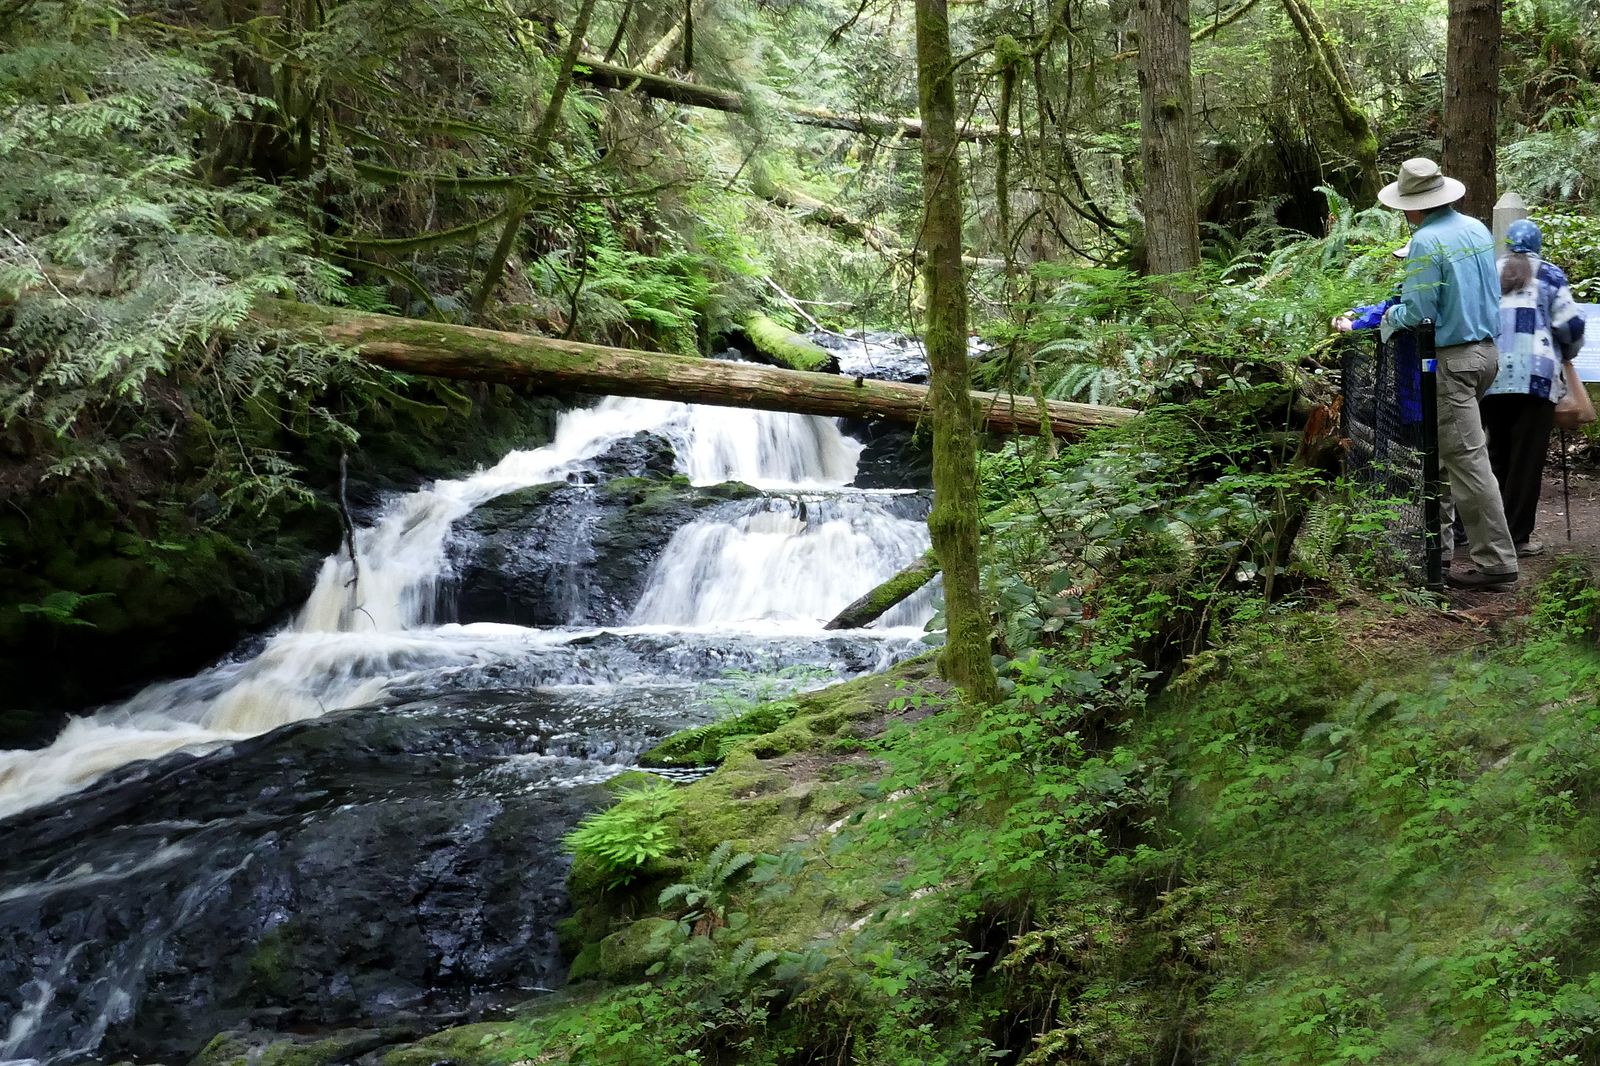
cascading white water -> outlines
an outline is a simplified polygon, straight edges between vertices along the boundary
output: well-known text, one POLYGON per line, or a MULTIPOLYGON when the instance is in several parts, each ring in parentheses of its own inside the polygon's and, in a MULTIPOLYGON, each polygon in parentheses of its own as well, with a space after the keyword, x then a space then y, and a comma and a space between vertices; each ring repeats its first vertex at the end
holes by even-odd
POLYGON ((923 522, 894 513, 885 494, 863 494, 849 500, 813 496, 776 497, 731 506, 732 513, 700 520, 678 531, 654 568, 649 585, 630 619, 636 623, 693 626, 760 621, 790 621, 812 626, 828 620, 876 582, 863 583, 862 574, 894 574, 927 549, 927 534, 923 522))
POLYGON ((438 580, 445 570, 445 548, 451 525, 478 504, 516 489, 563 480, 612 444, 643 430, 658 433, 673 443, 681 467, 693 485, 707 485, 733 480, 761 488, 840 487, 852 481, 861 445, 844 437, 830 421, 818 417, 695 406, 647 400, 611 398, 592 408, 562 414, 553 443, 537 450, 514 452, 491 469, 462 480, 437 483, 400 499, 375 524, 356 533, 356 562, 343 553, 326 559, 314 590, 292 627, 300 632, 383 631, 410 628, 430 622, 438 580))
MULTIPOLYGON (((223 663, 189 679, 153 685, 129 701, 71 721, 49 748, 0 753, 0 818, 78 790, 116 767, 183 749, 200 750, 259 734, 285 724, 371 703, 387 689, 424 673, 528 655, 573 639, 572 631, 537 631, 505 626, 432 626, 438 584, 447 569, 451 525, 479 504, 513 490, 580 476, 607 447, 647 429, 672 442, 681 471, 701 486, 731 480, 786 491, 839 489, 852 481, 861 447, 824 418, 611 398, 594 407, 563 413, 551 445, 512 453, 493 467, 461 480, 437 482, 392 502, 375 523, 356 532, 354 561, 343 553, 327 558, 305 606, 254 658, 223 663)), ((835 499, 776 498, 701 520, 673 537, 633 618, 636 624, 745 627, 757 622, 807 632, 926 548, 923 523, 899 515, 864 493, 854 505, 835 499)))

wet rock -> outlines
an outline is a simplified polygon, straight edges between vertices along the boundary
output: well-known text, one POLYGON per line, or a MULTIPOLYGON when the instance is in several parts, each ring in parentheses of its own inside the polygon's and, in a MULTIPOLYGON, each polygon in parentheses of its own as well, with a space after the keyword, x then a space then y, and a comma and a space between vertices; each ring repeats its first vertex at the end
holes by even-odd
POLYGON ((273 1030, 370 1023, 408 1012, 437 1020, 438 1013, 482 1010, 504 994, 523 996, 563 977, 552 923, 566 910, 563 834, 601 795, 599 788, 551 779, 552 737, 571 735, 574 723, 534 697, 496 701, 448 701, 342 714, 294 726, 199 757, 186 754, 132 767, 69 799, 0 823, 0 847, 9 858, 0 893, 0 1017, 19 1017, 46 995, 51 1008, 21 1030, 15 1054, 47 1058, 73 1047, 100 1047, 101 1055, 183 1062, 213 1033, 248 1024, 273 1030), (205 821, 190 817, 196 797, 204 797, 205 821))
POLYGON ((928 379, 928 366, 925 352, 918 340, 899 334, 878 331, 855 332, 846 335, 822 332, 808 333, 808 339, 835 354, 840 373, 849 376, 860 376, 873 379, 924 384, 928 379))
POLYGON ((641 433, 614 446, 596 460, 598 474, 581 482, 538 486, 504 495, 477 508, 457 524, 452 562, 455 578, 443 589, 442 615, 463 622, 501 622, 529 626, 617 624, 625 621, 644 590, 650 567, 676 531, 709 505, 756 494, 756 490, 736 483, 696 488, 674 475, 672 445, 657 435, 641 433))
POLYGON ((325 1066, 353 1062, 376 1051, 417 1038, 422 1032, 417 1026, 399 1026, 379 1029, 346 1029, 314 1035, 286 1035, 276 1031, 245 1028, 219 1034, 190 1061, 189 1066, 325 1066))
POLYGON ((641 477, 670 478, 674 472, 675 456, 671 443, 656 433, 640 432, 629 438, 616 443, 594 461, 595 467, 604 478, 641 477))
POLYGON ((843 431, 865 444, 857 462, 857 475, 851 486, 858 488, 905 488, 932 489, 932 465, 931 434, 925 430, 921 432, 898 424, 857 419, 848 419, 841 422, 843 431))

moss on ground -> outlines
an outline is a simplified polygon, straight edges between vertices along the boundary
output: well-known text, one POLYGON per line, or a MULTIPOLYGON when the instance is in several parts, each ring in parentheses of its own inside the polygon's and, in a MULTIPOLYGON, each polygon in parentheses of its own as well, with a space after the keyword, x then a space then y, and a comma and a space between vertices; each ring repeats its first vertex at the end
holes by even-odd
POLYGON ((359 1057, 406 1038, 403 1032, 371 1029, 341 1031, 319 1036, 276 1038, 264 1043, 260 1033, 224 1033, 215 1038, 190 1061, 190 1066, 334 1066, 355 1061, 359 1057))
POLYGON ((888 704, 902 685, 930 683, 934 660, 930 653, 902 664, 885 674, 869 676, 792 698, 767 702, 721 721, 675 734, 641 755, 640 765, 657 768, 711 767, 720 764, 741 748, 759 759, 769 759, 819 745, 837 749, 836 741, 848 745, 850 738, 875 732, 888 704))
POLYGON ((261 995, 270 1000, 281 1001, 292 998, 298 989, 294 967, 295 949, 291 925, 286 923, 266 932, 252 950, 247 966, 252 987, 261 995))
POLYGON ((521 1022, 492 1022, 460 1026, 429 1036, 418 1042, 389 1050, 381 1059, 382 1066, 437 1066, 441 1063, 498 1065, 519 1060, 515 1048, 526 1027, 521 1022))

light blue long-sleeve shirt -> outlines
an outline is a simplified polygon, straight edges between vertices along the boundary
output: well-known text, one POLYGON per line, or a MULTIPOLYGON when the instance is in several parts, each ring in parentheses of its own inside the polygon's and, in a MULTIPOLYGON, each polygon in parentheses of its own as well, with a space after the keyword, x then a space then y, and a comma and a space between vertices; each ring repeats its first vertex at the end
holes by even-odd
POLYGON ((1400 301, 1385 314, 1384 324, 1396 329, 1412 329, 1431 318, 1435 324, 1435 342, 1438 348, 1495 338, 1500 328, 1500 290, 1492 236, 1482 223, 1447 206, 1431 210, 1414 232, 1405 262, 1406 273, 1400 301))

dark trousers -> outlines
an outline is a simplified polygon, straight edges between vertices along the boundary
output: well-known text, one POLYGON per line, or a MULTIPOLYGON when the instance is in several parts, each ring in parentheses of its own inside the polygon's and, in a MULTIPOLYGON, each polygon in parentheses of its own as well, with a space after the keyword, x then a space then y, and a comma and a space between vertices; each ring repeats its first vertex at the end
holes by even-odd
POLYGON ((1553 425, 1554 405, 1547 399, 1525 394, 1485 396, 1481 402, 1482 419, 1487 433, 1490 463, 1498 483, 1513 542, 1519 545, 1528 542, 1534 530, 1542 486, 1543 473, 1553 425))

